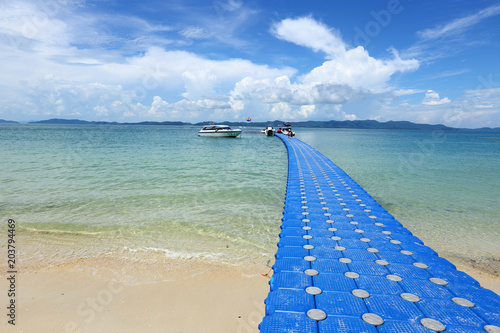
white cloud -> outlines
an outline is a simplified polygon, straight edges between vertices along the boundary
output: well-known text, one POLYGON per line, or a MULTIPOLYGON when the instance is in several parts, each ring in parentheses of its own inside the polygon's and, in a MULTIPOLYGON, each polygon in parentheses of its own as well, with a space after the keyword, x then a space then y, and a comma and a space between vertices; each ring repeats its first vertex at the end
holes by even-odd
MULTIPOLYGON (((32 119, 43 115, 63 117, 71 112, 89 119, 93 117, 117 120, 123 116, 151 118, 168 117, 174 115, 186 116, 186 120, 198 120, 191 118, 197 115, 192 109, 196 107, 201 109, 213 99, 217 100, 231 89, 242 78, 249 75, 259 79, 284 75, 294 76, 295 70, 291 68, 273 68, 242 59, 212 60, 186 51, 167 51, 159 47, 149 47, 142 53, 133 52, 134 56, 124 56, 139 34, 169 30, 166 26, 150 25, 141 19, 121 20, 129 23, 139 31, 132 39, 120 40, 120 36, 105 37, 106 42, 125 45, 125 52, 119 49, 109 50, 102 48, 101 32, 103 17, 89 16, 83 13, 81 18, 62 2, 57 2, 62 5, 40 19, 41 3, 19 1, 3 7, 0 16, 6 20, 0 20, 0 57, 9 60, 0 64, 1 101, 0 112, 10 119, 22 120, 29 114, 32 119), (84 47, 73 46, 82 42, 83 31, 89 35, 94 35, 97 41, 93 45, 83 41, 84 47), (154 96, 161 96, 172 107, 179 106, 180 110, 175 112, 159 102, 154 96), (26 23, 36 22, 37 30, 27 30, 26 23), (182 97, 197 102, 189 105, 183 102, 182 97), (22 106, 18 100, 25 100, 34 105, 22 106), (141 107, 154 100, 151 108, 141 107), (185 108, 190 109, 183 114, 185 108)), ((228 2, 227 10, 238 10, 238 2, 228 2)))
POLYGON ((348 120, 352 121, 357 119, 356 115, 352 114, 347 114, 346 113, 345 118, 344 120, 348 120))
POLYGON ((189 26, 181 31, 180 34, 185 37, 187 38, 196 39, 204 39, 212 37, 213 34, 208 31, 207 30, 207 29, 201 27, 189 26))
POLYGON ((214 88, 217 83, 217 75, 209 70, 204 70, 202 69, 195 72, 188 70, 182 73, 182 77, 185 83, 186 92, 181 95, 188 99, 193 100, 201 98, 208 96, 215 96, 216 94, 214 88))
POLYGON ((14 48, 22 43, 44 42, 46 44, 50 45, 67 43, 68 37, 66 33, 68 25, 57 17, 61 12, 65 12, 68 5, 65 1, 58 3, 54 1, 54 6, 50 7, 45 6, 45 3, 36 3, 28 1, 21 1, 13 2, 4 3, 0 11, 0 34, 7 36, 14 48))
POLYGON ((427 91, 424 100, 428 97, 428 101, 437 101, 437 102, 425 104, 419 103, 385 104, 377 107, 380 121, 397 120, 406 120, 419 123, 443 124, 452 127, 460 128, 495 127, 500 127, 500 88, 496 87, 478 87, 480 88, 467 90, 461 96, 447 102, 438 103, 447 98, 440 98, 439 94, 431 90, 427 91))
POLYGON ((375 59, 361 46, 349 50, 337 31, 333 30, 309 17, 294 19, 287 19, 275 24, 272 29, 272 33, 278 38, 325 53, 329 59, 321 65, 301 77, 302 83, 316 83, 346 85, 355 88, 364 89, 374 92, 380 92, 388 89, 388 83, 392 75, 398 72, 414 71, 419 68, 419 63, 416 59, 402 60, 396 51, 392 50, 393 55, 392 59, 375 59))
POLYGON ((303 18, 291 19, 285 19, 273 25, 271 32, 275 37, 295 44, 313 49, 315 51, 321 51, 330 56, 339 56, 345 54, 346 48, 338 32, 317 21, 310 17, 301 17, 303 18))
POLYGON ((238 107, 253 111, 264 104, 269 105, 269 114, 275 117, 279 116, 286 119, 319 119, 323 117, 335 117, 335 119, 355 119, 356 115, 344 113, 341 106, 347 103, 364 98, 370 93, 377 93, 394 90, 389 85, 390 77, 398 72, 416 70, 419 65, 418 60, 402 60, 394 49, 392 59, 385 60, 372 58, 362 47, 347 50, 347 45, 343 42, 338 32, 309 17, 293 19, 286 19, 273 25, 271 32, 276 38, 319 51, 324 52, 329 60, 298 78, 297 82, 291 82, 290 77, 286 75, 274 79, 270 78, 258 79, 252 76, 246 77, 237 83, 230 93, 232 103, 237 102, 238 107))
MULTIPOLYGON (((240 37, 238 32, 249 23, 253 23, 256 17, 258 11, 252 8, 254 6, 250 3, 245 4, 243 1, 227 0, 215 0, 210 2, 214 11, 214 13, 205 6, 199 6, 199 9, 191 5, 187 5, 183 10, 189 15, 191 25, 202 28, 213 40, 226 45, 239 48, 244 47, 248 47, 248 41, 240 37)), ((182 8, 181 2, 176 5, 182 8)))
MULTIPOLYGON (((292 83, 297 71, 290 67, 274 68, 242 59, 212 60, 187 51, 171 51, 147 44, 153 42, 162 45, 173 43, 154 33, 173 30, 167 26, 151 24, 139 18, 122 16, 116 17, 76 10, 79 4, 60 1, 57 8, 45 9, 42 3, 19 0, 3 11, 4 24, 0 23, 0 42, 5 46, 6 36, 17 41, 6 51, 0 50, 0 56, 9 58, 9 64, 0 71, 1 81, 5 88, 0 93, 3 103, 0 110, 17 110, 20 118, 28 112, 16 101, 25 100, 37 105, 29 111, 34 116, 50 115, 62 117, 70 112, 77 113, 83 117, 116 120, 126 117, 141 119, 176 117, 194 121, 198 117, 238 117, 251 110, 266 120, 272 112, 296 119, 315 118, 328 115, 345 117, 341 110, 344 103, 364 97, 367 93, 387 89, 391 74, 417 68, 419 62, 402 60, 395 52, 391 60, 374 59, 362 48, 348 50, 337 31, 309 17, 283 20, 272 27, 273 34, 278 38, 325 53, 329 60, 292 83), (104 33, 112 25, 125 33, 118 35, 104 33), (145 52, 132 52, 133 56, 123 56, 134 47, 145 48, 145 52), (35 24, 37 29, 27 31, 24 18, 35 24), (111 50, 102 46, 115 45, 111 50), (16 52, 16 57, 6 56, 16 52)), ((256 12, 237 1, 220 1, 215 5, 219 12, 219 21, 231 25, 227 33, 219 34, 216 39, 227 35, 256 12)), ((201 19, 199 25, 191 25, 180 32, 187 38, 205 38, 223 28, 215 24, 208 31, 205 20, 201 19)))
POLYGON ((109 115, 109 110, 105 107, 101 105, 100 105, 93 107, 93 111, 94 111, 96 116, 99 117, 108 117, 109 115))
POLYGON ((65 112, 78 112, 86 119, 119 120, 125 115, 142 119, 175 117, 181 119, 198 121, 196 117, 200 117, 214 109, 219 116, 228 116, 227 112, 234 110, 230 117, 238 114, 237 102, 233 103, 236 108, 232 109, 227 96, 221 93, 230 90, 242 76, 252 75, 257 80, 263 80, 286 74, 293 75, 294 69, 276 69, 239 59, 219 61, 209 60, 187 52, 152 49, 145 54, 128 59, 123 63, 110 63, 94 66, 72 66, 64 64, 46 64, 45 70, 56 73, 37 80, 35 75, 27 82, 21 79, 18 85, 29 85, 31 89, 5 90, 0 94, 0 113, 6 113, 13 109, 21 117, 26 114, 17 101, 28 100, 37 106, 29 111, 34 115, 64 116, 65 112), (144 106, 151 100, 151 107, 144 106), (186 99, 178 100, 181 95, 186 99))
POLYGON ((307 119, 312 115, 314 114, 316 107, 315 105, 302 105, 300 108, 299 114, 302 118, 307 119))
POLYGON ((253 100, 271 104, 284 102, 289 104, 296 105, 331 104, 342 104, 355 97, 363 93, 362 91, 353 89, 347 85, 316 83, 301 84, 291 83, 287 76, 281 76, 274 80, 268 79, 263 79, 259 80, 251 77, 247 77, 237 83, 230 94, 233 99, 244 100, 253 100))
POLYGON ((368 52, 361 47, 346 51, 344 54, 326 62, 321 65, 302 77, 302 81, 306 83, 317 82, 341 84, 345 84, 355 88, 363 88, 375 93, 393 89, 387 85, 391 76, 398 72, 412 71, 418 69, 419 65, 418 60, 403 60, 395 53, 393 59, 387 60, 376 59, 369 56, 368 52))
MULTIPOLYGON (((498 116, 500 93, 492 87, 468 91, 460 98, 441 97, 434 90, 404 89, 394 86, 393 76, 419 69, 419 60, 403 58, 394 50, 390 50, 387 58, 374 58, 362 47, 350 48, 335 29, 310 17, 283 20, 272 25, 271 32, 274 37, 324 54, 325 59, 309 72, 297 77, 297 70, 289 67, 277 68, 237 58, 215 60, 200 54, 179 50, 183 43, 198 43, 200 39, 211 39, 203 42, 227 46, 246 45, 236 34, 257 12, 239 1, 214 1, 212 14, 182 21, 183 30, 149 22, 138 17, 91 12, 84 2, 58 0, 49 2, 17 0, 0 5, 0 58, 5 59, 0 65, 0 117, 16 120, 31 120, 53 117, 79 117, 83 119, 119 121, 166 120, 198 121, 205 120, 241 120, 248 116, 256 120, 280 119, 287 120, 363 119, 376 117, 381 120, 402 119, 424 122, 442 122, 453 125, 459 120, 464 124, 487 123, 498 116), (401 104, 394 106, 400 96, 410 96, 401 104), (425 97, 417 102, 412 95, 425 93, 425 97)), ((421 37, 440 39, 473 25, 477 21, 496 15, 498 5, 470 16, 468 21, 458 21, 420 33, 421 37)), ((438 74, 444 77, 461 74, 465 70, 438 74)))
POLYGON ((436 39, 441 38, 448 37, 452 35, 460 33, 466 29, 481 22, 481 21, 490 17, 495 16, 500 14, 500 5, 493 5, 477 12, 461 18, 452 21, 446 24, 429 29, 417 32, 417 35, 424 39, 436 39))
POLYGON ((155 96, 150 106, 139 104, 133 106, 132 109, 136 117, 139 117, 144 120, 188 120, 192 119, 197 120, 200 118, 207 119, 222 120, 227 120, 228 116, 232 118, 234 114, 231 110, 231 105, 227 102, 208 99, 202 99, 194 101, 185 100, 181 100, 174 103, 169 103, 165 101, 159 96, 155 96))
POLYGON ((365 92, 354 89, 346 85, 324 84, 320 83, 308 84, 291 83, 287 76, 282 76, 273 80, 269 79, 256 80, 250 77, 245 78, 236 84, 234 89, 230 93, 230 99, 233 109, 238 111, 240 115, 249 114, 255 119, 309 120, 316 119, 350 119, 354 115, 348 115, 342 111, 342 105, 350 101, 364 96, 365 92))
POLYGON ((270 105, 261 105, 257 104, 252 106, 256 108, 251 107, 249 111, 256 112, 259 116, 266 115, 268 120, 269 119, 275 120, 276 119, 288 121, 311 120, 320 118, 321 119, 333 119, 348 120, 355 119, 356 116, 344 112, 341 105, 303 105, 299 106, 290 104, 285 102, 280 102, 270 105), (263 107, 265 111, 262 111, 263 107), (258 112, 262 112, 262 115, 258 112))
MULTIPOLYGON (((163 32, 174 30, 172 27, 156 24, 151 24, 141 18, 116 14, 111 15, 106 13, 96 12, 91 13, 87 11, 87 7, 83 1, 73 0, 41 1, 17 0, 15 1, 7 1, 0 10, 0 41, 3 37, 9 41, 10 47, 15 50, 25 50, 29 48, 42 51, 49 46, 55 47, 57 51, 74 46, 88 48, 111 47, 115 50, 122 49, 130 50, 139 47, 147 48, 153 45, 162 46, 173 42, 160 36, 163 32)), ((103 50, 93 50, 102 52, 103 50)))
POLYGON ((135 97, 135 92, 125 90, 120 86, 105 85, 100 83, 79 83, 71 82, 55 78, 48 77, 32 84, 25 95, 21 98, 18 96, 1 97, 0 114, 5 114, 15 112, 22 116, 28 116, 32 119, 39 119, 45 117, 64 117, 77 115, 87 119, 118 119, 125 111, 129 111, 135 97))
MULTIPOLYGON (((417 57, 423 62, 430 62, 447 57, 454 56, 468 48, 497 41, 490 40, 490 34, 479 31, 472 33, 474 27, 480 29, 480 23, 491 17, 500 15, 500 5, 492 5, 469 15, 449 21, 443 24, 416 32, 418 39, 416 43, 406 50, 401 52, 407 57, 417 57), (476 37, 481 34, 481 38, 476 37)), ((450 72, 453 76, 455 73, 450 72)))
POLYGON ((441 99, 438 93, 432 90, 427 90, 427 91, 424 98, 422 102, 423 105, 430 105, 428 106, 447 104, 451 102, 447 97, 441 99))
POLYGON ((411 95, 420 93, 425 92, 425 90, 419 89, 397 89, 392 92, 393 94, 394 95, 398 97, 407 95, 411 95))
POLYGON ((480 104, 476 105, 476 108, 481 109, 490 109, 494 108, 494 106, 490 104, 489 105, 485 105, 480 104))
POLYGON ((153 103, 152 101, 151 107, 147 112, 147 114, 156 117, 164 117, 166 113, 162 111, 167 108, 168 108, 168 104, 167 102, 162 100, 160 96, 154 96, 153 103))
POLYGON ((273 105, 269 113, 272 118, 277 119, 293 119, 296 117, 292 114, 291 110, 291 106, 288 103, 284 102, 280 102, 273 105))
POLYGON ((220 0, 216 0, 214 3, 214 6, 216 6, 223 10, 231 12, 235 11, 243 7, 243 2, 241 1, 232 0, 224 1, 220 0))
POLYGON ((452 71, 448 71, 435 73, 428 75, 425 76, 426 79, 431 80, 443 78, 446 78, 454 76, 458 76, 465 73, 470 72, 470 69, 458 69, 460 70, 452 71))

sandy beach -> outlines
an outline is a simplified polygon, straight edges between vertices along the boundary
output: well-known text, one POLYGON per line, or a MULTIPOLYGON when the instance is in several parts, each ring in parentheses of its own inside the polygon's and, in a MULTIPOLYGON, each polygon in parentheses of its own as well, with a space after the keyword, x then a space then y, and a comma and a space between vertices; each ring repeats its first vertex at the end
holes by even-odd
MULTIPOLYGON (((15 326, 9 324, 4 319, 0 326, 2 332, 151 332, 258 332, 258 326, 264 314, 264 301, 269 290, 269 278, 259 275, 248 276, 236 267, 208 266, 200 273, 200 263, 184 263, 172 266, 173 270, 162 282, 132 284, 121 282, 122 276, 114 270, 113 263, 108 261, 99 270, 99 274, 82 268, 83 262, 38 270, 25 274, 19 272, 17 280, 16 315, 15 326)), ((2 277, 1 290, 7 290, 6 278, 2 277)), ((2 304, 6 304, 6 297, 2 296, 2 304)))
MULTIPOLYGON (((42 268, 27 273, 19 272, 17 279, 16 316, 16 326, 9 325, 5 317, 0 326, 2 332, 53 332, 57 333, 76 332, 178 332, 237 333, 256 332, 264 314, 264 301, 269 291, 269 277, 260 275, 270 271, 266 266, 254 267, 255 274, 248 274, 248 269, 243 270, 239 267, 218 265, 190 260, 173 261, 166 267, 156 269, 133 262, 124 275, 122 263, 106 258, 93 258, 53 267, 42 268), (141 274, 148 275, 154 269, 157 282, 141 283, 141 274)), ((500 294, 500 278, 470 270, 466 267, 459 267, 480 281, 483 286, 500 294)), ((1 290, 7 290, 7 280, 2 276, 1 290)), ((2 297, 3 305, 7 302, 5 293, 2 297)))

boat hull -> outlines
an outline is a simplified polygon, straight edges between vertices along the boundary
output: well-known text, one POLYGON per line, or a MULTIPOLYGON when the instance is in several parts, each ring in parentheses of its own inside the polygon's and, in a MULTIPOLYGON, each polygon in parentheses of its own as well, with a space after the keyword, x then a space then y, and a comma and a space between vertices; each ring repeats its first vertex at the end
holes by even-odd
POLYGON ((265 131, 265 135, 268 136, 274 136, 274 130, 270 129, 266 129, 265 131))
POLYGON ((240 130, 232 130, 230 131, 220 131, 214 132, 216 131, 210 132, 198 132, 198 136, 205 137, 237 137, 243 132, 240 130))

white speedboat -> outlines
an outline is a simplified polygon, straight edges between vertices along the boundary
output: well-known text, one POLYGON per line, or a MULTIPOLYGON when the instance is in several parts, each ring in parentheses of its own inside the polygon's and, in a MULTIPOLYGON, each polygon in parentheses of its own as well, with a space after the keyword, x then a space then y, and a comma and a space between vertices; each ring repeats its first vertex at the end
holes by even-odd
POLYGON ((268 136, 274 136, 275 129, 271 126, 269 124, 266 129, 264 131, 265 135, 268 136))
POLYGON ((232 129, 227 125, 210 125, 203 127, 198 133, 199 136, 214 137, 235 137, 239 136, 242 132, 242 130, 240 129, 232 129))

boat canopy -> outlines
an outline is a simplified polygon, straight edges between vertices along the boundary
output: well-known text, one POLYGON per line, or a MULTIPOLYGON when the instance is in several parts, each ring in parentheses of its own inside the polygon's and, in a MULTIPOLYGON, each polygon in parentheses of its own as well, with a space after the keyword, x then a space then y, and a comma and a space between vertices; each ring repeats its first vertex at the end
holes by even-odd
POLYGON ((210 130, 225 129, 229 129, 231 128, 227 125, 208 125, 210 126, 206 126, 201 130, 210 130))

